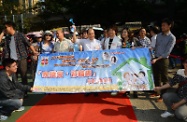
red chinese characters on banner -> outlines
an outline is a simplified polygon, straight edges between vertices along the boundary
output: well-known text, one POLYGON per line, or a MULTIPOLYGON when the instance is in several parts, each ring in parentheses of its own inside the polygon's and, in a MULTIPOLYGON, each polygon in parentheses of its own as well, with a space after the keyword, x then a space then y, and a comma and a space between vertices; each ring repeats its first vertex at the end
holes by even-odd
POLYGON ((89 78, 88 80, 87 78, 87 83, 92 84, 100 83, 104 84, 111 83, 112 82, 112 78, 98 78, 100 79, 93 78, 89 78))
POLYGON ((42 74, 42 78, 63 78, 64 76, 64 72, 62 71, 43 71, 42 74))
POLYGON ((49 74, 49 72, 45 71, 43 72, 42 73, 42 78, 48 78, 49 74))
POLYGON ((64 72, 62 71, 57 71, 57 78, 63 78, 64 76, 64 72))
POLYGON ((56 78, 57 75, 56 71, 50 71, 49 74, 50 78, 56 78))
POLYGON ((76 70, 72 70, 71 73, 71 77, 75 78, 76 76, 77 78, 77 74, 76 70))
POLYGON ((87 77, 92 76, 92 70, 86 70, 85 73, 86 78, 87 77))
POLYGON ((71 76, 72 78, 81 77, 88 77, 92 76, 93 72, 92 74, 92 70, 72 70, 71 72, 71 76))

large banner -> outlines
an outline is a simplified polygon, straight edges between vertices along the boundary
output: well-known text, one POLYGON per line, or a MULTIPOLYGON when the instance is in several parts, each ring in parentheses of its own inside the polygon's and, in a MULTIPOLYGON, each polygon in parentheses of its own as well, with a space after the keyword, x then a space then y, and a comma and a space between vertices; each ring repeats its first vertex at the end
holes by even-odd
POLYGON ((154 84, 151 63, 151 58, 150 54, 149 49, 145 48, 137 48, 133 50, 131 49, 104 50, 96 51, 72 52, 62 53, 42 54, 39 56, 37 68, 34 85, 35 92, 60 93, 96 92, 117 91, 142 91, 153 90, 154 84))

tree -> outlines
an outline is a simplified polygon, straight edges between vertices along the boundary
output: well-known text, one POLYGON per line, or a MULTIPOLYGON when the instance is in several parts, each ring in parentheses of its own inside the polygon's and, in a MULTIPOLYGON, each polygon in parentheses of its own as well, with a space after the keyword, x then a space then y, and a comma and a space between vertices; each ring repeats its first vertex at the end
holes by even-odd
POLYGON ((45 2, 39 2, 33 9, 39 12, 38 16, 36 17, 37 23, 33 22, 32 27, 36 28, 37 26, 44 30, 54 28, 52 27, 70 26, 69 18, 73 17, 76 25, 89 24, 96 24, 96 23, 107 26, 113 24, 117 22, 136 21, 142 21, 146 25, 153 21, 157 22, 161 20, 166 17, 170 17, 176 21, 176 26, 180 27, 181 31, 185 30, 185 26, 181 26, 186 24, 187 17, 183 15, 187 12, 187 8, 185 6, 187 2, 186 0, 182 0, 181 2, 176 2, 176 0, 163 0, 163 4, 158 4, 154 1, 149 3, 149 0, 94 0, 96 1, 90 0, 53 0, 45 0, 45 2))
POLYGON ((50 17, 53 15, 63 15, 64 19, 68 22, 68 17, 72 15, 76 23, 80 25, 81 24, 93 24, 97 23, 109 25, 119 21, 129 21, 138 20, 142 19, 138 17, 145 17, 151 15, 151 9, 148 4, 148 2, 133 0, 101 0, 97 1, 89 0, 76 0, 76 2, 73 0, 65 0, 61 1, 55 0, 45 0, 47 1, 41 5, 45 6, 45 10, 40 14, 41 18, 45 20, 45 19, 50 17), (141 16, 140 16, 139 12, 141 12, 141 16))

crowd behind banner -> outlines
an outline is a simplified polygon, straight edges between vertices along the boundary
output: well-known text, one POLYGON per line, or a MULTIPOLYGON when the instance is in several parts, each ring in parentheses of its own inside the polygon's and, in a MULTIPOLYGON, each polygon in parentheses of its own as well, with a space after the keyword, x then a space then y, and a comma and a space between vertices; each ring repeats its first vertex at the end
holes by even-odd
MULTIPOLYGON (((73 52, 85 53, 85 51, 112 50, 120 49, 125 48, 133 50, 136 50, 136 48, 144 48, 148 49, 151 53, 152 59, 150 59, 152 64, 154 79, 154 83, 155 87, 154 92, 150 94, 150 98, 158 98, 157 101, 159 102, 163 100, 167 107, 167 111, 160 115, 165 118, 176 115, 180 119, 187 121, 187 107, 186 103, 187 99, 187 84, 186 79, 187 65, 187 61, 185 57, 186 53, 186 41, 187 36, 184 33, 180 40, 176 41, 176 37, 172 34, 171 30, 174 22, 167 18, 162 20, 160 29, 156 26, 150 27, 148 35, 146 28, 141 27, 137 33, 132 32, 129 28, 125 28, 119 33, 116 26, 111 26, 103 30, 103 36, 99 40, 95 38, 95 31, 93 28, 89 28, 82 30, 80 34, 76 32, 76 28, 74 25, 73 28, 74 32, 66 37, 66 35, 63 29, 60 29, 55 32, 47 31, 43 33, 36 35, 25 35, 17 31, 15 23, 9 22, 4 22, 4 29, 0 35, 0 42, 3 46, 3 53, 2 55, 4 59, 11 58, 9 64, 4 63, 4 70, 0 71, 4 74, 4 83, 6 83, 13 79, 11 75, 7 77, 5 72, 10 72, 14 74, 17 67, 21 77, 22 83, 27 89, 24 90, 24 95, 27 96, 27 91, 31 91, 34 89, 27 86, 28 82, 27 81, 28 52, 33 55, 30 56, 29 63, 31 63, 29 68, 31 68, 33 79, 35 78, 34 74, 35 75, 38 57, 39 54, 47 55, 52 53, 73 52), (183 59, 182 63, 183 69, 179 70, 172 80, 169 81, 168 76, 169 58, 173 69, 176 67, 176 58, 183 59), (168 93, 164 90, 171 87, 176 84, 179 84, 178 90, 174 93, 168 93), (15 70, 11 69, 12 64, 15 70), (14 64, 17 63, 18 65, 14 64)), ((6 115, 0 111, 1 117, 5 118, 0 120, 3 120, 7 119, 7 116, 3 116, 6 115)), ((10 89, 16 90, 22 88, 15 86, 10 89)), ((134 97, 138 97, 137 92, 134 92, 134 97)), ((111 95, 116 95, 117 93, 115 90, 111 95)), ((2 84, 0 90, 4 89, 2 84)), ((129 95, 129 92, 126 92, 125 95, 129 95)), ((9 96, 8 96, 7 99, 13 99, 9 96)), ((11 86, 6 85, 7 88, 11 86)), ((3 106, 0 110, 5 108, 3 106)), ((18 107, 13 109, 19 109, 18 107)), ((5 91, 0 91, 3 93, 5 91)), ((1 94, 2 96, 5 94, 1 94)))

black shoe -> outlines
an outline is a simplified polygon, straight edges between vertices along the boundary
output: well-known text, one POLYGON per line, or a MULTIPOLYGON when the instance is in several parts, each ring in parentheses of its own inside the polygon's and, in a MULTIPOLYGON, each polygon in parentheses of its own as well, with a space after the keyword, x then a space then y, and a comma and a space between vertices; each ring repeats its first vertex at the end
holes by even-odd
POLYGON ((126 92, 122 95, 125 97, 130 97, 130 92, 128 92, 130 91, 126 92))
POLYGON ((87 97, 91 94, 89 93, 85 93, 84 96, 87 97))
POLYGON ((24 97, 24 99, 27 99, 28 98, 28 94, 25 94, 24 97))
POLYGON ((133 96, 134 98, 138 98, 137 92, 133 92, 133 96))
POLYGON ((98 95, 98 93, 94 93, 94 96, 97 97, 98 95))

